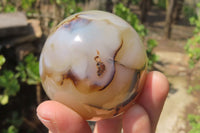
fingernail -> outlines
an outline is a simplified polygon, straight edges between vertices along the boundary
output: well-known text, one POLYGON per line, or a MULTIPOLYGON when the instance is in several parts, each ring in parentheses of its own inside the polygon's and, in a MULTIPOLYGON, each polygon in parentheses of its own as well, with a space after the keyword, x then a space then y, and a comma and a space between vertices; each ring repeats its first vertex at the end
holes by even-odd
POLYGON ((45 118, 37 114, 38 119, 50 130, 49 133, 58 133, 56 126, 56 123, 51 120, 52 119, 45 118))

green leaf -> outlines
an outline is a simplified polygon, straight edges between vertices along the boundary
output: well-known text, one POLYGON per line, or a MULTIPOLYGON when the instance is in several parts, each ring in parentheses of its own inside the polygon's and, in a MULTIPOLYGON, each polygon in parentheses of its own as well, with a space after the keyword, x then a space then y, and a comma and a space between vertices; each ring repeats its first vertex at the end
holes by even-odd
POLYGON ((158 45, 157 41, 153 39, 149 39, 147 42, 148 49, 152 50, 154 48, 158 45))
MULTIPOLYGON (((193 15, 193 16, 189 18, 191 19, 189 19, 191 24, 195 25, 195 28, 193 37, 189 38, 185 46, 184 47, 184 48, 188 55, 190 59, 189 62, 189 66, 191 69, 194 68, 198 61, 200 61, 200 20, 199 22, 200 18, 200 15, 196 16, 197 15, 193 15)), ((199 11, 200 9, 199 4, 200 6, 200 1, 197 5, 197 10, 199 11)), ((197 14, 199 14, 198 12, 197 14)))
POLYGON ((145 29, 144 25, 140 24, 140 22, 137 16, 131 12, 129 8, 125 7, 122 3, 120 3, 116 5, 115 6, 113 10, 115 14, 128 22, 136 31, 141 37, 143 37, 147 35, 147 29, 145 29))
POLYGON ((10 127, 9 125, 8 132, 9 133, 18 133, 18 129, 13 125, 11 125, 10 127))
POLYGON ((18 71, 16 75, 17 78, 20 77, 22 82, 25 82, 27 77, 25 70, 26 69, 23 63, 21 61, 18 65, 17 67, 16 65, 16 70, 18 71))
POLYGON ((0 101, 1 105, 6 105, 7 104, 9 100, 9 96, 7 95, 0 95, 0 101))
POLYGON ((148 39, 147 42, 147 50, 146 50, 149 61, 148 59, 148 68, 151 69, 152 69, 153 64, 157 61, 158 61, 159 57, 158 55, 157 57, 157 55, 153 53, 153 49, 158 45, 157 41, 153 39, 148 39))
POLYGON ((189 123, 192 128, 189 132, 190 133, 199 133, 200 129, 200 116, 199 115, 189 114, 188 117, 189 123))
POLYGON ((6 60, 4 56, 2 55, 0 55, 0 68, 1 70, 1 66, 5 63, 6 60))
POLYGON ((8 4, 4 7, 4 11, 7 12, 15 12, 16 11, 16 7, 14 5, 8 4))
POLYGON ((16 69, 18 72, 17 76, 20 77, 22 82, 25 82, 30 85, 35 85, 39 83, 40 83, 39 68, 39 63, 37 59, 33 54, 30 54, 26 56, 22 62, 20 62, 16 68, 16 69))
POLYGON ((14 72, 13 72, 9 70, 4 70, 2 75, 0 77, 0 87, 4 89, 4 94, 9 95, 7 96, 12 96, 16 95, 16 94, 20 89, 20 87, 18 81, 15 77, 14 72))
POLYGON ((21 3, 21 5, 24 10, 26 10, 31 9, 34 2, 36 2, 36 0, 21 0, 22 5, 21 3))

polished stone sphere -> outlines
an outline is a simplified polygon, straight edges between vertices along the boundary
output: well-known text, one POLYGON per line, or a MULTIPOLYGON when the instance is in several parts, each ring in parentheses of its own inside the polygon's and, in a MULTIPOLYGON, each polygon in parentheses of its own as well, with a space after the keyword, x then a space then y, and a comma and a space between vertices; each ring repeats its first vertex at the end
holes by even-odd
POLYGON ((97 120, 114 117, 121 114, 134 104, 135 100, 142 90, 146 75, 147 58, 145 49, 137 33, 127 22, 113 14, 101 11, 84 11, 71 16, 62 21, 58 26, 54 28, 46 41, 41 54, 40 61, 40 74, 43 86, 45 91, 50 98, 51 99, 61 102, 78 113, 86 120, 97 120))

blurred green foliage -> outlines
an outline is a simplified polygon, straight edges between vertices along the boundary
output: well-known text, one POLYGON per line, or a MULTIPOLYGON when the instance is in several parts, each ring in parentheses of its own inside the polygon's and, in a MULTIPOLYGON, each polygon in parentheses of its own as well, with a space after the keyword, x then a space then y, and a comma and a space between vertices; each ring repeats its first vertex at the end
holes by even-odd
MULTIPOLYGON (((20 84, 23 83, 30 85, 35 85, 40 84, 39 67, 39 63, 37 57, 36 57, 32 54, 28 54, 30 55, 25 56, 23 60, 20 62, 19 62, 14 71, 12 70, 8 70, 3 67, 2 68, 0 75, 0 105, 5 105, 9 103, 9 100, 12 96, 12 98, 17 95, 17 94, 20 90, 20 84)), ((11 117, 7 117, 6 120, 3 121, 6 128, 0 129, 2 133, 17 133, 19 132, 19 128, 21 125, 23 121, 21 116, 19 115, 17 111, 15 111, 11 110, 10 113, 11 113, 11 117)), ((5 58, 4 57, 3 61, 0 60, 1 65, 2 63, 1 62, 5 62, 5 58)))
POLYGON ((190 58, 189 63, 190 68, 193 68, 198 61, 199 61, 200 57, 200 46, 199 48, 200 44, 200 34, 197 34, 195 35, 191 38, 190 38, 184 48, 185 48, 186 51, 190 58))
POLYGON ((39 63, 37 57, 36 57, 32 54, 30 54, 26 56, 23 61, 19 62, 18 66, 16 66, 17 73, 17 77, 20 77, 22 83, 23 82, 24 82, 28 84, 29 85, 36 85, 40 83, 39 68, 39 63))
MULTIPOLYGON (((0 76, 0 89, 4 91, 2 91, 4 93, 0 94, 0 102, 2 105, 6 105, 9 101, 9 97, 11 96, 15 96, 16 94, 20 89, 20 83, 19 79, 20 77, 21 81, 30 85, 36 85, 40 83, 39 68, 39 64, 38 60, 33 54, 29 54, 16 66, 16 72, 15 72, 11 70, 3 69, 0 76)), ((4 58, 3 60, 5 60, 4 58)))
POLYGON ((11 125, 7 128, 9 129, 4 129, 3 128, 2 133, 18 133, 19 132, 17 128, 13 125, 11 125))
POLYGON ((167 0, 158 0, 158 3, 156 5, 162 9, 166 9, 167 5, 167 0))
POLYGON ((144 25, 141 24, 140 21, 137 16, 130 11, 130 9, 125 6, 121 3, 120 3, 116 5, 115 5, 113 10, 115 14, 127 21, 136 31, 141 37, 143 37, 147 35, 147 29, 145 29, 144 25))
POLYGON ((131 0, 132 4, 134 5, 138 5, 139 4, 141 0, 131 0))
POLYGON ((0 4, 0 12, 15 12, 17 10, 16 6, 11 3, 9 3, 9 0, 3 0, 5 1, 1 1, 0 4), (4 3, 4 4, 3 5, 3 3, 4 3))
MULTIPOLYGON (((70 15, 81 11, 82 9, 79 7, 77 5, 75 0, 55 0, 57 5, 62 9, 64 9, 64 18, 70 15)), ((54 0, 50 0, 52 1, 54 0)))
MULTIPOLYGON (((45 1, 29 0, 14 1, 12 0, 2 0, 4 1, 0 2, 0 12, 4 12, 8 13, 9 12, 23 11, 27 14, 26 15, 31 17, 34 13, 40 14, 40 9, 38 8, 41 3, 45 1), (38 3, 39 1, 40 3, 38 3)), ((76 4, 76 0, 46 0, 47 4, 48 3, 52 5, 56 5, 57 6, 59 11, 61 11, 61 9, 64 13, 62 17, 64 18, 68 16, 77 12, 80 12, 82 9, 76 4)))
POLYGON ((197 6, 197 16, 192 16, 190 19, 190 23, 195 26, 194 35, 193 37, 189 38, 184 48, 185 49, 187 53, 190 58, 189 62, 190 68, 193 68, 195 65, 200 59, 200 3, 198 3, 197 6))
POLYGON ((193 14, 194 15, 190 17, 189 20, 192 26, 193 24, 195 27, 194 33, 196 34, 200 32, 200 3, 198 3, 196 8, 196 12, 197 13, 193 14))
POLYGON ((157 41, 153 39, 149 39, 148 41, 147 39, 147 50, 146 50, 148 58, 148 66, 150 70, 152 69, 153 65, 157 60, 158 62, 159 56, 152 52, 154 48, 158 45, 157 41))
POLYGON ((200 131, 200 116, 199 115, 189 114, 188 117, 189 123, 192 127, 192 129, 188 132, 191 133, 199 133, 200 131))
MULTIPOLYGON (((0 104, 4 105, 8 103, 9 99, 9 96, 15 96, 16 94, 19 90, 20 89, 18 81, 15 77, 14 72, 10 71, 12 70, 6 70, 6 69, 2 71, 2 75, 0 75, 0 89, 2 93, 0 93, 0 104)), ((3 64, 4 64, 6 60, 4 56, 2 55, 0 55, 0 68, 1 68, 3 64)))
POLYGON ((195 8, 188 5, 184 5, 183 8, 183 15, 184 15, 186 19, 188 19, 192 16, 195 16, 196 18, 196 13, 195 8))
POLYGON ((194 91, 200 91, 200 85, 196 85, 194 86, 189 86, 189 89, 187 91, 188 93, 192 93, 194 91))
POLYGON ((11 115, 12 116, 9 116, 4 122, 3 120, 3 124, 7 125, 5 124, 9 125, 8 128, 5 129, 5 128, 0 131, 2 133, 19 133, 19 127, 22 125, 23 121, 22 116, 21 118, 17 111, 13 111, 11 115))
POLYGON ((3 105, 7 104, 9 101, 9 97, 11 96, 15 96, 16 94, 20 89, 19 83, 16 76, 14 72, 10 70, 5 70, 7 69, 3 70, 1 75, 0 78, 0 89, 4 91, 1 91, 4 93, 0 94, 0 103, 3 105))
MULTIPOLYGON (((189 61, 189 65, 192 70, 194 70, 197 63, 198 62, 200 61, 200 3, 197 4, 196 14, 192 14, 194 15, 189 19, 191 24, 195 26, 194 34, 193 37, 189 38, 184 48, 185 48, 186 51, 190 59, 189 61)), ((200 131, 200 115, 189 114, 188 116, 189 124, 190 124, 192 128, 189 132, 190 133, 199 133, 200 131)), ((194 85, 189 86, 188 93, 190 93, 194 91, 200 90, 200 85, 198 84, 194 86, 194 85)))
POLYGON ((21 0, 21 5, 22 9, 27 10, 31 10, 33 6, 36 1, 37 0, 21 0))

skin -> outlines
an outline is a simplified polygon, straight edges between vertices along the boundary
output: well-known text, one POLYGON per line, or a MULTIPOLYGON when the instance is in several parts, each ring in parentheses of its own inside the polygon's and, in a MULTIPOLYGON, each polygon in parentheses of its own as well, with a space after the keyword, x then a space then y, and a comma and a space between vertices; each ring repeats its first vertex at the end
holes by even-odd
MULTIPOLYGON (((155 71, 148 73, 143 92, 142 93, 135 104, 121 116, 115 118, 97 121, 95 126, 94 133, 121 133, 121 128, 123 128, 124 133, 154 133, 164 104, 166 98, 169 90, 169 84, 167 78, 163 74, 159 72, 155 71)), ((48 128, 50 133, 90 133, 92 132, 87 122, 83 119, 75 112, 69 108, 62 104, 55 101, 45 101, 39 105, 37 109, 37 113, 38 117, 44 125, 48 128)))

